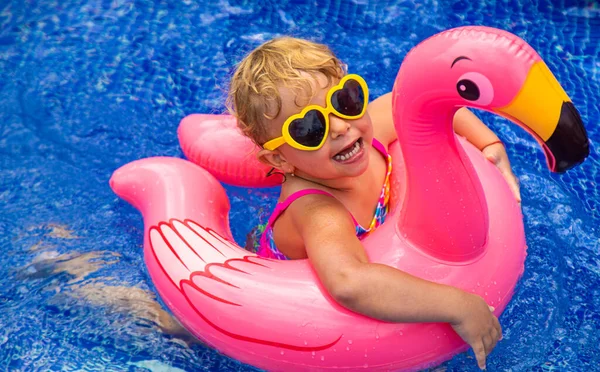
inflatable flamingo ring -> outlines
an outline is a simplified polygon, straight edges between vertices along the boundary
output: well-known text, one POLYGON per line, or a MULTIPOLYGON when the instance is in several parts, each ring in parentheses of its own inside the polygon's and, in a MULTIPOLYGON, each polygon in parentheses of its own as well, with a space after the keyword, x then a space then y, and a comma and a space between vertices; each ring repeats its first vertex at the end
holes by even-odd
MULTIPOLYGON (((227 116, 193 115, 184 119, 178 132, 186 155, 210 171, 183 159, 152 158, 135 161, 115 171, 110 183, 115 192, 142 212, 145 226, 144 255, 148 270, 159 294, 177 319, 194 335, 226 355, 263 369, 283 371, 318 370, 413 370, 437 364, 468 348, 447 323, 399 324, 378 321, 347 310, 331 300, 306 260, 280 261, 261 258, 237 246, 229 229, 227 195, 217 179, 238 184, 267 185, 266 170, 249 155, 256 148, 234 128, 234 120, 227 116)), ((362 241, 371 261, 386 264, 425 279, 454 286, 478 294, 496 308, 496 316, 504 310, 523 271, 526 250, 521 211, 500 173, 477 149, 453 133, 452 116, 459 107, 468 106, 495 112, 521 125, 540 142, 551 170, 559 173, 583 161, 589 152, 588 139, 577 110, 539 55, 519 37, 500 30, 481 27, 467 27, 447 30, 422 42, 406 55, 393 88, 393 116, 399 141, 389 146, 395 165, 392 176, 392 208, 383 226, 362 241)))

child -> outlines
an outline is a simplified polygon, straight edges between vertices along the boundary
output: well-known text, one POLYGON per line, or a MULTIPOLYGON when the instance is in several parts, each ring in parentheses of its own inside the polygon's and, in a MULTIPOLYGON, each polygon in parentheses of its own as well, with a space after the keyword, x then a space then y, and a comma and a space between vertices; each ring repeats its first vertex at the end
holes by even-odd
MULTIPOLYGON (((389 186, 392 160, 386 149, 396 138, 392 117, 391 94, 384 95, 368 105, 368 89, 365 81, 358 75, 348 75, 341 63, 326 46, 299 39, 284 37, 266 42, 250 53, 239 65, 231 80, 228 105, 244 133, 263 149, 257 154, 260 160, 283 173, 286 177, 281 189, 280 200, 262 235, 258 253, 263 256, 282 259, 309 259, 324 286, 335 301, 347 308, 370 317, 389 322, 448 322, 461 337, 473 348, 480 368, 485 368, 485 359, 501 337, 501 326, 482 298, 453 287, 426 281, 385 265, 370 263, 360 241, 384 222, 388 210, 389 186)), ((455 132, 464 136, 498 166, 519 200, 518 185, 511 169, 504 147, 495 135, 468 110, 460 109, 454 119, 455 132)))

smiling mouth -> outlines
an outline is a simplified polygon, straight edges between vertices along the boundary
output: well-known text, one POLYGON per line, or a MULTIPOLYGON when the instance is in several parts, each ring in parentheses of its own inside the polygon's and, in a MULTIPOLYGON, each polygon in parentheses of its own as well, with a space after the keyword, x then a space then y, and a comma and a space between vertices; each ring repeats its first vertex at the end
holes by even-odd
POLYGON ((363 143, 362 138, 357 139, 354 143, 343 150, 337 153, 333 158, 335 161, 341 162, 345 162, 352 159, 354 157, 358 154, 359 154, 361 150, 363 147, 363 143))

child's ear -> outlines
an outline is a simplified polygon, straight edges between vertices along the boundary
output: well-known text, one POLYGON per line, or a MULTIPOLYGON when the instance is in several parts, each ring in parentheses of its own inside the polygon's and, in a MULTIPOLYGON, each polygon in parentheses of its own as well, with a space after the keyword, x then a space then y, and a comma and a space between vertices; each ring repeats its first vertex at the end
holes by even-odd
POLYGON ((285 173, 293 173, 294 167, 286 161, 285 157, 278 151, 274 151, 263 149, 257 153, 257 159, 262 163, 282 171, 285 173))

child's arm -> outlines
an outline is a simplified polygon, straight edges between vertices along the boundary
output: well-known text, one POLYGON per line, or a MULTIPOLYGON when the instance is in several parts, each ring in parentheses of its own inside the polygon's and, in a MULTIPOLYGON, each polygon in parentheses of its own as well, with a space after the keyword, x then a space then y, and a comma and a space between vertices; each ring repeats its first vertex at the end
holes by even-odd
POLYGON ((491 130, 472 112, 466 108, 462 107, 456 113, 453 122, 454 129, 457 134, 463 136, 471 143, 481 151, 490 144, 499 142, 500 141, 496 134, 491 130))
POLYGON ((334 300, 346 308, 373 318, 390 322, 449 322, 456 332, 473 348, 480 368, 484 368, 486 356, 492 351, 501 335, 501 328, 498 321, 482 298, 450 286, 434 283, 418 278, 386 265, 370 263, 362 245, 355 235, 355 229, 348 212, 338 200, 326 196, 317 195, 299 199, 288 208, 295 226, 304 240, 308 256, 321 281, 334 300))

